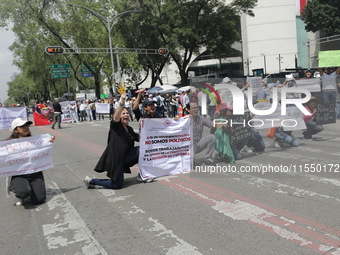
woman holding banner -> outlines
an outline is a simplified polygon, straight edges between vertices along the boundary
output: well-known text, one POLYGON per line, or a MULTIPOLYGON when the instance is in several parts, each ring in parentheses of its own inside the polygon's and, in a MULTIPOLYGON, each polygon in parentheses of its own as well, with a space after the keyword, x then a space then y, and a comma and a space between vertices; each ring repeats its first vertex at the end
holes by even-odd
MULTIPOLYGON (((8 186, 9 189, 8 192, 10 191, 14 192, 19 201, 15 203, 16 206, 23 205, 29 198, 32 204, 41 204, 45 202, 46 198, 46 191, 44 179, 42 172, 34 172, 36 173, 29 174, 12 176, 11 178, 7 179, 9 185, 8 186)), ((22 138, 31 136, 31 133, 29 127, 32 123, 31 121, 27 121, 19 118, 13 120, 10 130, 12 133, 7 140, 22 138)))
POLYGON ((114 114, 113 120, 111 120, 108 142, 107 146, 99 161, 94 169, 97 172, 107 172, 106 176, 111 179, 101 179, 91 178, 87 176, 85 177, 84 182, 87 188, 92 188, 96 185, 114 189, 122 189, 124 182, 124 173, 131 173, 130 167, 138 163, 139 153, 139 147, 134 147, 134 142, 139 140, 139 135, 134 132, 133 128, 128 125, 130 116, 128 109, 125 108, 125 103, 126 95, 124 92, 121 97, 119 105, 114 114))

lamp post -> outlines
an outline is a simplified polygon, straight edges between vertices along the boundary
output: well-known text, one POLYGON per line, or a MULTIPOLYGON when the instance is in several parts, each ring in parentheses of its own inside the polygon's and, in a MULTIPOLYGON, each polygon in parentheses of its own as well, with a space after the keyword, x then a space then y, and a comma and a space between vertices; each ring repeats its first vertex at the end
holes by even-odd
POLYGON ((246 62, 245 60, 246 67, 247 65, 248 73, 248 77, 250 74, 250 72, 249 67, 252 62, 253 61, 248 60, 250 59, 248 57, 246 62))
POLYGON ((266 55, 264 53, 260 54, 264 57, 264 74, 266 74, 266 55))
POLYGON ((284 63, 280 61, 284 58, 280 56, 282 55, 280 54, 279 53, 278 58, 275 58, 278 60, 279 64, 279 74, 281 71, 281 63, 284 63))
MULTIPOLYGON (((129 13, 133 13, 140 12, 137 10, 132 10, 119 13, 116 15, 110 20, 109 16, 108 18, 107 16, 106 18, 93 10, 89 8, 77 5, 69 4, 68 5, 72 7, 81 8, 86 10, 90 12, 100 20, 105 27, 108 33, 109 41, 110 55, 111 59, 112 71, 112 80, 114 80, 114 60, 113 53, 112 40, 111 33, 113 26, 113 20, 122 16, 129 13), (111 23, 112 21, 112 25, 111 23), (105 24, 106 22, 106 26, 105 24)), ((115 85, 113 81, 113 90, 116 97, 117 94, 117 90, 115 85)), ((119 82, 121 82, 120 74, 119 72, 119 82)), ((117 71, 120 72, 120 70, 117 71)), ((119 62, 118 65, 119 67, 119 62)))

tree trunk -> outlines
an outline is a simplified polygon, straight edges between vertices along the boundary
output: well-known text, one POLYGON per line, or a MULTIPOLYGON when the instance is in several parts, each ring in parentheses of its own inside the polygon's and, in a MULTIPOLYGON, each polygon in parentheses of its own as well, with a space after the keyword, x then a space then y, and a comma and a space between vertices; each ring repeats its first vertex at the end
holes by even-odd
POLYGON ((98 100, 100 97, 100 81, 98 76, 100 76, 96 74, 95 77, 95 94, 98 100))

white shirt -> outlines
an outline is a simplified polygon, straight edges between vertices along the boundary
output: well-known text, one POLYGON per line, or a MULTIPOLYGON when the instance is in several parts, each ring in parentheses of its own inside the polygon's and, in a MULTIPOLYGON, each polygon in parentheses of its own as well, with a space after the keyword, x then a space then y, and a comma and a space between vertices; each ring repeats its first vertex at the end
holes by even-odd
POLYGON ((190 102, 189 98, 187 94, 184 95, 182 101, 183 99, 183 107, 187 107, 185 106, 190 102))
POLYGON ((81 105, 80 103, 79 110, 80 111, 84 111, 86 107, 86 106, 83 102, 81 105))
POLYGON ((202 106, 202 98, 204 95, 204 94, 201 90, 198 94, 198 106, 202 106))

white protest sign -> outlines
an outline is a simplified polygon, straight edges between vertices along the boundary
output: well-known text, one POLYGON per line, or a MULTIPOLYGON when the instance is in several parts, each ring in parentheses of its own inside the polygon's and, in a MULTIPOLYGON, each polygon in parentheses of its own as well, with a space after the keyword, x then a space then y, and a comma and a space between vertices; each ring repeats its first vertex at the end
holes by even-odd
POLYGON ((141 176, 144 179, 151 177, 153 178, 162 176, 188 173, 191 171, 193 162, 192 160, 193 156, 192 151, 190 117, 179 118, 177 121, 170 118, 152 119, 144 119, 142 125, 141 131, 140 148, 139 165, 141 176))
POLYGON ((303 113, 296 107, 287 107, 286 109, 287 113, 286 118, 286 122, 287 126, 283 127, 283 130, 285 131, 302 130, 307 128, 303 119, 303 113))
POLYGON ((223 104, 228 104, 226 105, 231 106, 233 103, 233 97, 232 93, 228 88, 228 86, 236 86, 232 84, 215 84, 214 88, 217 90, 220 96, 221 100, 223 104))
POLYGON ((262 89, 262 78, 260 77, 250 77, 249 80, 249 85, 252 89, 252 91, 253 97, 257 95, 256 94, 262 89))
POLYGON ((311 92, 319 92, 321 91, 320 80, 319 78, 312 78, 310 79, 304 79, 296 80, 296 86, 302 88, 306 89, 311 92))
POLYGON ((76 93, 76 100, 85 100, 86 98, 86 94, 84 93, 76 93))
POLYGON ((0 142, 0 177, 20 175, 33 173, 48 169, 53 167, 52 156, 52 144, 50 141, 52 137, 48 134, 42 134, 42 135, 10 140, 0 142))
POLYGON ((61 115, 62 117, 62 123, 68 123, 73 121, 73 120, 70 114, 71 114, 69 110, 69 109, 71 105, 71 103, 75 104, 75 101, 63 101, 65 102, 60 102, 60 106, 61 104, 63 114, 61 115))
POLYGON ((0 129, 9 129, 11 126, 12 121, 17 118, 21 118, 25 120, 27 120, 27 112, 25 107, 17 107, 5 108, 1 107, 0 110, 0 129))
MULTIPOLYGON (((267 129, 273 127, 278 127, 283 126, 284 131, 301 130, 306 129, 305 121, 304 123, 303 119, 303 115, 300 109, 296 107, 286 107, 286 115, 281 115, 281 106, 282 105, 278 104, 277 108, 272 114, 266 115, 255 115, 253 119, 250 122, 252 126, 258 129, 267 129)), ((262 110, 266 110, 272 107, 272 104, 268 103, 259 103, 255 105, 255 109, 262 110)))
POLYGON ((110 113, 110 104, 106 103, 95 103, 96 111, 96 113, 110 113))

